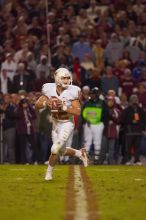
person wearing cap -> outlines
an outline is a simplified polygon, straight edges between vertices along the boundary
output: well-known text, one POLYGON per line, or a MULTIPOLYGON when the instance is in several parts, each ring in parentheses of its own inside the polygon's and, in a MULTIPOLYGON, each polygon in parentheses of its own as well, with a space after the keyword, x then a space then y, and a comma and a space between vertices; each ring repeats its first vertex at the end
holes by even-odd
POLYGON ((42 54, 40 58, 40 63, 37 65, 36 70, 36 77, 39 78, 40 74, 40 72, 45 72, 45 76, 46 78, 49 74, 48 61, 48 60, 47 56, 42 54))
POLYGON ((14 75, 16 74, 17 66, 16 62, 14 61, 12 53, 6 53, 5 55, 5 59, 3 63, 2 64, 1 69, 2 71, 5 70, 7 71, 7 76, 11 81, 12 83, 13 81, 14 75))
POLYGON ((93 142, 94 148, 94 162, 96 165, 99 161, 100 152, 101 148, 101 143, 104 126, 104 120, 107 110, 107 109, 106 105, 104 101, 100 99, 100 92, 98 88, 96 87, 94 87, 90 92, 90 99, 86 102, 84 104, 82 108, 81 114, 81 118, 83 130, 83 139, 82 137, 83 144, 85 147, 88 153, 90 154, 92 144, 93 142))

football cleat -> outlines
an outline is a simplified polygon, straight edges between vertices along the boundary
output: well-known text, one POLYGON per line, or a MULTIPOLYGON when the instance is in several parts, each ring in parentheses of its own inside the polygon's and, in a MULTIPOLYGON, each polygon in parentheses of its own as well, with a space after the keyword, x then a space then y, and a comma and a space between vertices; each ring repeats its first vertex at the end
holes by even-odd
POLYGON ((81 148, 83 149, 80 149, 81 153, 80 159, 82 160, 84 167, 87 167, 89 162, 88 159, 87 153, 85 148, 81 148))
POLYGON ((128 166, 133 165, 132 161, 127 161, 125 164, 128 166))
POLYGON ((142 166, 143 165, 142 162, 138 161, 133 164, 135 165, 142 166))
POLYGON ((52 172, 47 170, 45 177, 45 180, 48 181, 52 180, 53 179, 52 174, 52 172))

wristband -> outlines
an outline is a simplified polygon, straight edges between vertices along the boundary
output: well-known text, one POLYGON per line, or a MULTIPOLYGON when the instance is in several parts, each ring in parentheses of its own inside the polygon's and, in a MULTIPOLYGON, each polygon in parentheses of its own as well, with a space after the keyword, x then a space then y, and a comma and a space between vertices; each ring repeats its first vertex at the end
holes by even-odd
POLYGON ((67 106, 65 105, 63 105, 62 110, 65 111, 67 110, 67 106))

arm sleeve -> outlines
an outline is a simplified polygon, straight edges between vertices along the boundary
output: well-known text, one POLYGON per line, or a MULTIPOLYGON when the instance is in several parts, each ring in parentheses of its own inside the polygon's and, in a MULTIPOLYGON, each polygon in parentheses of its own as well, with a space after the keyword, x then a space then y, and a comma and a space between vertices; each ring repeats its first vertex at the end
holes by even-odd
POLYGON ((46 96, 47 96, 48 88, 49 84, 47 83, 43 85, 42 88, 42 94, 46 96))
POLYGON ((71 99, 72 101, 78 99, 80 100, 81 93, 81 89, 79 87, 75 86, 72 91, 70 95, 71 95, 71 99))

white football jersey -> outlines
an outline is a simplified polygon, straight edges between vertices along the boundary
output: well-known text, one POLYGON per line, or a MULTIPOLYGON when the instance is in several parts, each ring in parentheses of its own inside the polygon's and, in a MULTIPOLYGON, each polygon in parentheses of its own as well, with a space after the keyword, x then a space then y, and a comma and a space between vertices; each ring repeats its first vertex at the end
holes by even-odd
POLYGON ((47 96, 48 98, 52 97, 56 97, 63 101, 65 104, 65 105, 69 107, 71 105, 71 101, 78 99, 79 99, 81 90, 78 86, 73 85, 69 85, 67 89, 66 89, 59 95, 57 94, 56 87, 56 83, 47 83, 43 85, 42 90, 43 95, 47 96))

